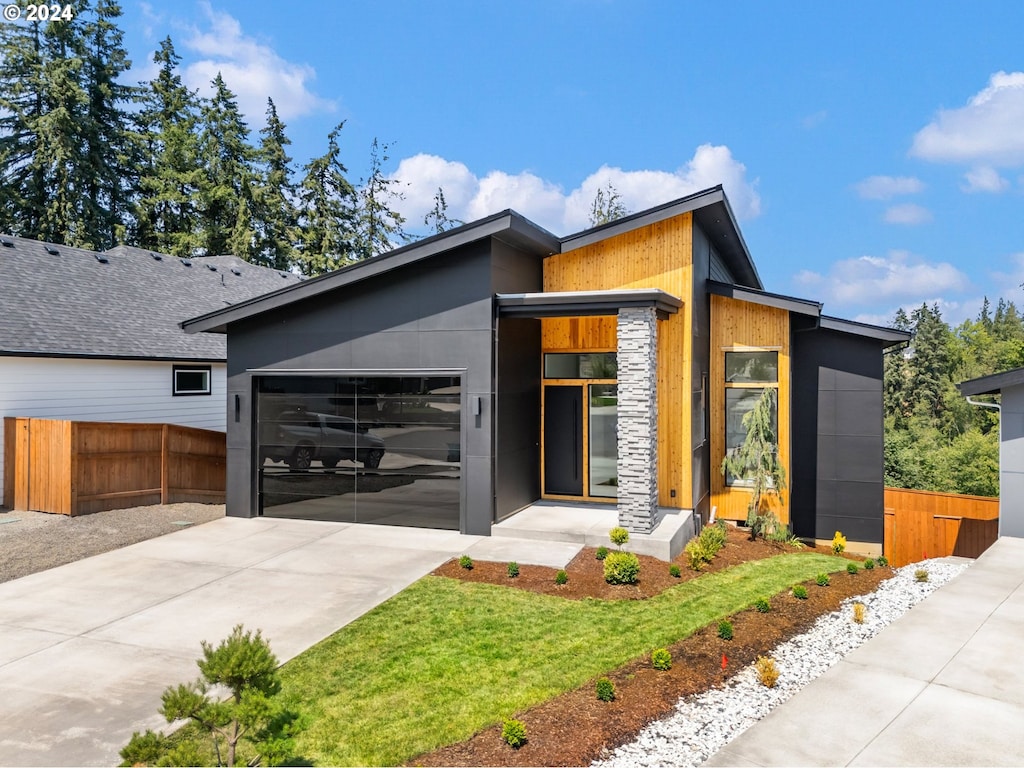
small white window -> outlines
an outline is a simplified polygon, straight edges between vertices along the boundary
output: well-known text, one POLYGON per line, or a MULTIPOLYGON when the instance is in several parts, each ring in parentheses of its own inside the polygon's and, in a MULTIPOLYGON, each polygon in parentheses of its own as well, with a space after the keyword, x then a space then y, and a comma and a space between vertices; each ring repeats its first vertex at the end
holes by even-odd
POLYGON ((173 396, 211 395, 211 366, 173 366, 173 396))

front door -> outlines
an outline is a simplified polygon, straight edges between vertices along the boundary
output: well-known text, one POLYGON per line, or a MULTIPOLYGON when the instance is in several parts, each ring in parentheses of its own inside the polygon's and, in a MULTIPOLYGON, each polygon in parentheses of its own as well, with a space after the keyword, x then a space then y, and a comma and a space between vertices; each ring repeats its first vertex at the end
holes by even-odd
POLYGON ((546 385, 544 395, 544 493, 554 495, 583 496, 583 385, 546 385))

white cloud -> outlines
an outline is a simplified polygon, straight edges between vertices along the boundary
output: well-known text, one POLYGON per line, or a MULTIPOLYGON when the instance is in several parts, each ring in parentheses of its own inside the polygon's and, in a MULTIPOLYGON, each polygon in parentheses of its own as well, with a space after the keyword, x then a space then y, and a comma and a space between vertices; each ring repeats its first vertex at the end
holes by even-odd
POLYGON ((853 186, 861 198, 879 200, 888 200, 895 196, 919 193, 925 189, 925 184, 915 177, 896 177, 881 175, 877 175, 866 178, 853 186))
POLYGON ((884 221, 888 223, 911 225, 916 225, 932 221, 932 214, 928 209, 916 204, 910 203, 890 206, 885 212, 883 216, 884 221))
POLYGON ((1010 182, 1002 177, 995 169, 989 166, 979 166, 970 170, 964 175, 965 183, 962 187, 963 191, 971 193, 979 192, 1000 193, 1007 190, 1010 186, 1010 182))
POLYGON ((426 153, 403 159, 391 177, 401 181, 406 198, 395 206, 406 218, 411 228, 418 227, 433 204, 433 198, 439 186, 443 188, 451 217, 471 221, 508 208, 515 210, 556 234, 567 234, 587 228, 591 204, 598 190, 611 182, 629 211, 639 211, 718 184, 723 185, 736 214, 740 219, 750 219, 760 214, 760 198, 756 189, 757 181, 747 181, 745 166, 734 159, 728 147, 705 145, 697 148, 692 158, 676 171, 643 170, 627 171, 616 167, 602 166, 569 192, 529 171, 512 174, 494 169, 479 178, 463 164, 426 153))
POLYGON ((219 72, 236 97, 241 111, 252 125, 263 125, 268 97, 274 100, 279 116, 285 121, 316 112, 335 110, 334 103, 318 96, 309 89, 316 76, 315 70, 310 65, 293 63, 282 58, 273 48, 243 33, 240 23, 227 13, 216 11, 207 3, 200 3, 209 25, 204 30, 193 26, 183 45, 203 57, 185 66, 182 75, 185 84, 209 94, 211 82, 219 72))
POLYGON ((920 305, 921 297, 940 295, 945 292, 966 290, 970 284, 969 278, 949 262, 932 263, 904 251, 890 251, 885 257, 865 256, 835 262, 826 274, 805 270, 795 276, 794 281, 816 298, 844 306, 894 301, 920 305))
POLYGON ((910 153, 925 160, 945 162, 984 163, 994 166, 1012 167, 1024 164, 1024 131, 1020 130, 1024 122, 1024 72, 999 72, 991 75, 988 86, 972 97, 964 107, 940 111, 934 120, 915 135, 910 153))

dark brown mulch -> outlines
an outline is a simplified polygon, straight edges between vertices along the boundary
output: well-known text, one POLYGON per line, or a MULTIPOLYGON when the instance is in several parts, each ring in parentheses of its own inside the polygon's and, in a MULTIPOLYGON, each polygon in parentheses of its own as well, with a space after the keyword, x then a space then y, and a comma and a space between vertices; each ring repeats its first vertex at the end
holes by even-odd
MULTIPOLYGON (((845 598, 871 592, 893 572, 886 567, 854 574, 835 573, 828 588, 807 582, 808 600, 797 600, 790 591, 773 597, 769 613, 746 610, 733 615, 734 639, 728 642, 717 637, 717 625, 706 627, 669 648, 674 662, 670 671, 655 671, 647 658, 636 660, 608 675, 616 687, 616 700, 604 703, 595 697, 593 681, 517 715, 526 725, 528 741, 516 751, 502 741, 500 725, 488 728, 465 741, 416 757, 410 765, 451 766, 583 766, 634 737, 646 724, 670 714, 680 696, 702 692, 723 682, 780 643, 808 629, 819 616, 836 610, 845 598)), ((569 584, 553 585, 555 569, 521 565, 521 576, 509 580, 505 563, 475 563, 472 571, 459 568, 457 561, 447 563, 434 573, 475 581, 487 581, 575 599, 585 597, 638 599, 655 594, 681 581, 668 575, 668 564, 653 558, 642 559, 643 585, 635 588, 611 587, 603 583, 603 574, 592 550, 584 550, 567 568, 569 584)), ((732 530, 725 546, 705 573, 750 560, 769 557, 792 548, 761 541, 751 543, 742 531, 732 530)), ((680 561, 683 581, 700 575, 685 568, 685 558, 680 561)))

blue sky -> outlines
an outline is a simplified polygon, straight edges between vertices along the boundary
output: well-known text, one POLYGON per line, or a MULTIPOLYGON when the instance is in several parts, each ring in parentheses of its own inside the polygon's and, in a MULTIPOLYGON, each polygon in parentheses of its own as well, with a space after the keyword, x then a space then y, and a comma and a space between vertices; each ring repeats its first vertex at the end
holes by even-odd
POLYGON ((342 152, 354 180, 364 174, 373 137, 392 144, 387 170, 402 182, 406 199, 398 205, 414 231, 442 185, 454 216, 468 221, 510 206, 559 235, 583 229, 595 190, 611 181, 633 212, 718 183, 724 184, 767 290, 824 301, 828 314, 883 324, 897 308, 937 302, 951 323, 977 314, 983 296, 1024 300, 1024 2, 699 3, 602 0, 515 0, 511 2, 273 2, 262 0, 123 0, 125 37, 139 80, 152 75, 151 53, 167 34, 174 40, 186 82, 202 90, 219 70, 237 95, 254 131, 261 127, 267 96, 273 97, 287 126, 297 166, 326 150, 326 134, 343 119, 342 152))

